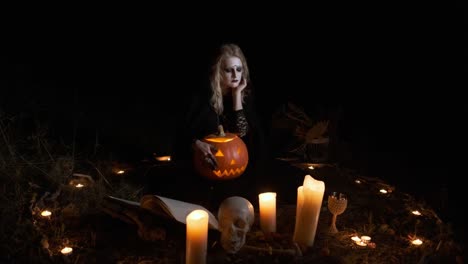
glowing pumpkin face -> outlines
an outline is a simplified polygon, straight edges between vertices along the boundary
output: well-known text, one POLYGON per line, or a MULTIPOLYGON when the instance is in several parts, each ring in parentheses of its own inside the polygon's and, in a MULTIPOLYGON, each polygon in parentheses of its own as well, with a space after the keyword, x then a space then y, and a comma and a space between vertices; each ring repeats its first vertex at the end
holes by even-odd
POLYGON ((201 140, 215 146, 218 151, 215 154, 218 164, 218 168, 214 171, 206 165, 203 160, 204 157, 201 157, 201 153, 197 152, 194 156, 194 166, 196 171, 201 175, 210 179, 219 180, 227 180, 237 178, 243 174, 248 164, 248 151, 246 146, 242 139, 235 134, 229 133, 225 133, 225 136, 211 135, 201 140))

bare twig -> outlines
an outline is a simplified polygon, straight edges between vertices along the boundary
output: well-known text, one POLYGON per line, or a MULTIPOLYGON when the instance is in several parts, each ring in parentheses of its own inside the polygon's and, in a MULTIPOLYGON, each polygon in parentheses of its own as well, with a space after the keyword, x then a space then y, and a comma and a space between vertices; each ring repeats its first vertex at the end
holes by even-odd
POLYGON ((98 173, 108 186, 110 188, 112 189, 110 190, 113 190, 112 185, 110 183, 106 178, 100 171, 91 161, 88 161, 88 164, 89 162, 92 166, 93 164, 93 166, 98 173))
POLYGON ((273 248, 270 246, 265 248, 261 247, 252 246, 248 245, 244 245, 243 248, 245 250, 259 252, 265 252, 271 255, 275 254, 280 255, 289 255, 297 257, 301 257, 302 256, 302 252, 299 247, 296 246, 294 249, 277 249, 273 248))
POLYGON ((0 119, 0 131, 4 140, 6 146, 7 146, 11 156, 14 162, 15 160, 16 162, 15 153, 11 145, 10 143, 9 145, 9 141, 6 134, 4 129, 3 128, 3 123, 0 119))

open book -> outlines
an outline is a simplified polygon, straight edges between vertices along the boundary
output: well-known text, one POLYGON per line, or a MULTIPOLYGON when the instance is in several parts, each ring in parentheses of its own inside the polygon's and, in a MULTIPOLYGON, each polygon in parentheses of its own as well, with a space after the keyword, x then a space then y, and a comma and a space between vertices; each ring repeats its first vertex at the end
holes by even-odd
POLYGON ((194 210, 199 209, 203 210, 207 212, 209 216, 209 228, 218 230, 218 222, 215 216, 208 210, 202 206, 195 204, 181 201, 160 196, 156 195, 145 195, 140 199, 140 203, 111 196, 108 196, 109 199, 116 202, 125 204, 128 206, 136 208, 142 208, 151 212, 156 215, 175 220, 181 223, 186 224, 186 217, 194 210))

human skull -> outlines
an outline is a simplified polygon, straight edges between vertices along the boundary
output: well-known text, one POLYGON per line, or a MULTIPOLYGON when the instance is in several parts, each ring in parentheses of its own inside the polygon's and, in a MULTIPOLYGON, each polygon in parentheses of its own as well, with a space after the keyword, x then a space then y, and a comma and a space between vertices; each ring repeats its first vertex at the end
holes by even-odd
POLYGON ((229 253, 235 253, 239 251, 245 243, 247 234, 254 222, 254 209, 252 204, 245 198, 237 196, 233 196, 225 199, 221 204, 218 210, 219 231, 221 232, 221 246, 229 253))

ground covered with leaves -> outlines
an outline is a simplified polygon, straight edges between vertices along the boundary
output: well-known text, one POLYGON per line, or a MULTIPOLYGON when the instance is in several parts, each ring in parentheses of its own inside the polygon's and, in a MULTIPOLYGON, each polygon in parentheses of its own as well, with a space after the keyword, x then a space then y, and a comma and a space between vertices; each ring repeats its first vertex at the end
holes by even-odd
MULTIPOLYGON (((0 127, 3 142, 0 146, 0 211, 0 263, 185 263, 185 226, 155 216, 151 225, 159 232, 150 239, 141 236, 138 226, 133 222, 111 215, 102 208, 108 195, 138 202, 142 194, 143 184, 131 178, 136 174, 142 175, 151 168, 157 175, 157 168, 163 164, 155 159, 141 160, 136 166, 95 153, 80 152, 73 146, 67 146, 47 139, 44 133, 25 135, 14 133, 9 120, 2 120, 0 127), (69 253, 61 252, 67 247, 73 250, 69 253), (51 215, 43 215, 46 210, 51 215)), ((207 263, 463 263, 464 246, 454 241, 454 235, 450 226, 443 222, 429 206, 379 179, 377 175, 360 175, 357 171, 342 167, 338 164, 322 164, 311 170, 309 164, 297 159, 280 160, 292 171, 290 177, 298 177, 292 182, 300 182, 305 175, 309 174, 317 179, 325 182, 326 188, 313 247, 302 247, 292 242, 296 206, 289 200, 282 200, 279 189, 277 208, 277 233, 265 234, 260 231, 257 210, 255 223, 247 236, 246 245, 236 254, 226 254, 218 243, 219 233, 210 229, 207 263), (339 231, 335 233, 328 232, 332 216, 328 208, 328 196, 333 192, 344 193, 349 201, 345 211, 337 217, 336 225, 339 231), (358 245, 352 237, 370 236, 372 241, 364 246, 358 245), (413 239, 421 239, 422 245, 412 245, 413 239)), ((289 193, 295 193, 295 186, 289 193)))

